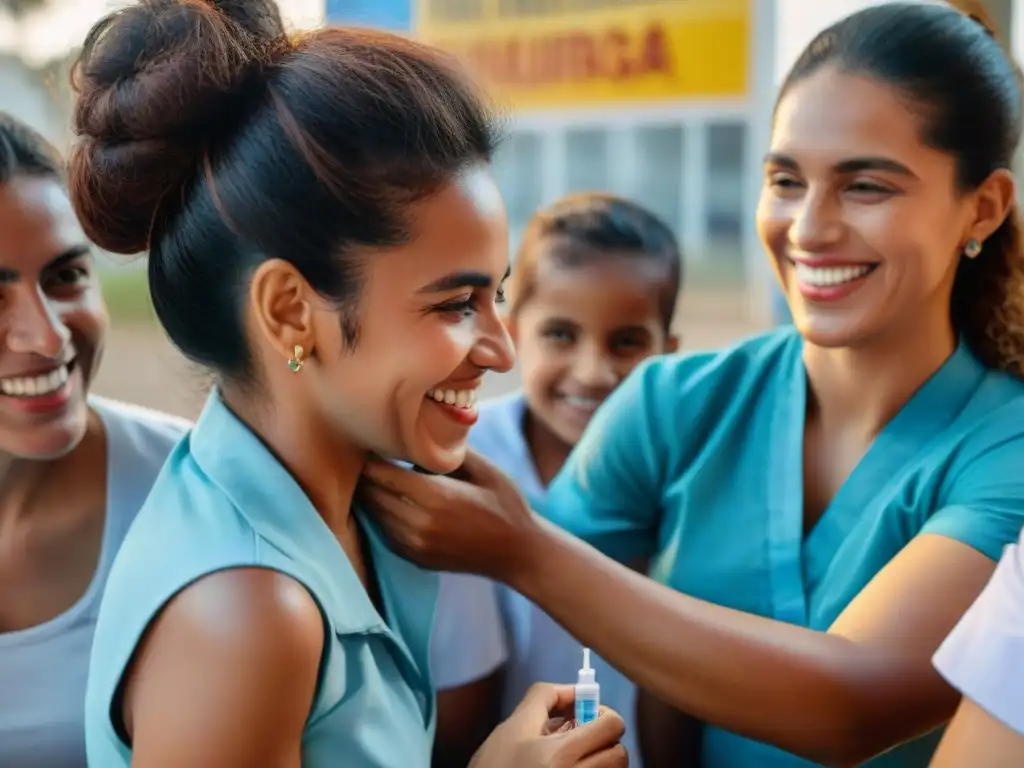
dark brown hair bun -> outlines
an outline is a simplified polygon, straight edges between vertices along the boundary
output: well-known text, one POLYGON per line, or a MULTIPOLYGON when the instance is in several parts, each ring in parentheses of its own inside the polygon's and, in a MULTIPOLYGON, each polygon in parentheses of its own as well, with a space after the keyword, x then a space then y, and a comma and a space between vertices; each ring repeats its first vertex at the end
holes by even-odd
POLYGON ((208 148, 230 133, 241 100, 258 101, 262 69, 286 52, 288 43, 277 6, 272 0, 144 0, 107 16, 92 29, 73 68, 71 81, 78 97, 72 123, 78 140, 69 160, 69 180, 78 215, 88 236, 103 248, 119 254, 136 253, 147 249, 153 222, 162 201, 194 177, 208 148))

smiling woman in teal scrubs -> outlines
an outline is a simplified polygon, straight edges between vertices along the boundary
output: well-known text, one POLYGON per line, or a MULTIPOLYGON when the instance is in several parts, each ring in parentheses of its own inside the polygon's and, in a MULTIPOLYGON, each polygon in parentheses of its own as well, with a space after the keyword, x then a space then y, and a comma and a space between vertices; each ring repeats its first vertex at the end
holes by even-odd
MULTIPOLYGON (((294 40, 284 37, 272 2, 145 0, 112 15, 92 30, 75 69, 77 145, 69 168, 72 198, 84 228, 100 246, 123 254, 149 250, 150 289, 161 325, 186 356, 213 369, 217 383, 195 428, 174 449, 119 551, 100 609, 90 663, 85 719, 88 763, 96 768, 299 768, 428 768, 437 713, 427 656, 438 579, 392 553, 351 501, 368 453, 408 460, 436 473, 452 471, 461 464, 483 374, 513 365, 511 343, 496 312, 508 263, 505 211, 487 168, 495 141, 489 114, 469 81, 440 53, 400 37, 366 30, 319 30, 294 40)), ((549 717, 571 705, 572 688, 539 687, 481 749, 480 765, 498 768, 590 765, 623 768, 622 720, 612 713, 569 733, 547 736, 549 717)))
POLYGON ((1021 95, 1015 68, 985 28, 942 4, 888 3, 854 14, 818 36, 796 63, 780 92, 758 214, 758 228, 796 323, 721 351, 657 358, 639 368, 601 408, 539 511, 616 561, 652 556, 652 582, 534 518, 509 480, 471 456, 466 465, 472 483, 410 475, 377 463, 368 469, 379 518, 412 554, 432 566, 477 571, 504 581, 536 603, 645 689, 708 725, 703 730, 704 766, 927 765, 941 727, 956 709, 958 694, 932 669, 931 656, 993 572, 995 561, 1024 524, 1024 262, 1011 167, 1021 131, 1021 95))

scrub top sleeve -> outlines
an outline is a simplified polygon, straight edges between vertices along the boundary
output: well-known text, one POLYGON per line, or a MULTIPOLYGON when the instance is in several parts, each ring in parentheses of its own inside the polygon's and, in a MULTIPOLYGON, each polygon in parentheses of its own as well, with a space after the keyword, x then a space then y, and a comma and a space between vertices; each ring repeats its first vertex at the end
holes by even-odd
POLYGON ((495 583, 481 577, 458 573, 442 573, 430 645, 430 660, 432 677, 436 690, 446 690, 470 684, 488 677, 508 660, 508 652, 503 621, 499 607, 495 583))
POLYGON ((568 532, 588 542, 607 555, 621 561, 651 556, 655 551, 661 508, 663 477, 670 445, 667 435, 672 434, 676 400, 682 394, 678 388, 678 361, 672 358, 652 358, 636 368, 600 407, 561 471, 552 483, 544 500, 538 504, 538 512, 568 532))
MULTIPOLYGON (((999 560, 1005 547, 1016 541, 1024 522, 1024 436, 1013 436, 1008 439, 994 440, 989 443, 991 447, 975 451, 973 457, 956 476, 941 506, 924 524, 921 532, 942 535, 962 542, 976 549, 995 561, 999 560)), ((991 431, 981 436, 996 438, 991 431)), ((1009 429, 1018 428, 1010 422, 1009 429)))
POLYGON ((939 673, 957 690, 991 715, 1015 731, 1024 734, 1024 562, 1020 545, 1010 545, 1006 550, 989 584, 935 654, 934 664, 939 673))

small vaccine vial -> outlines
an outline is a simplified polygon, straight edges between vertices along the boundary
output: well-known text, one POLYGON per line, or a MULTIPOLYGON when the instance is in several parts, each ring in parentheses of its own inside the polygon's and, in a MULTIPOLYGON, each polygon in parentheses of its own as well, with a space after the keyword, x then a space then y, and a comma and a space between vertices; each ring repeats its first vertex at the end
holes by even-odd
POLYGON ((575 718, 578 726, 588 723, 597 718, 600 704, 600 687, 595 678, 595 671, 591 668, 590 657, 590 648, 583 648, 583 666, 578 673, 578 679, 575 689, 575 718))

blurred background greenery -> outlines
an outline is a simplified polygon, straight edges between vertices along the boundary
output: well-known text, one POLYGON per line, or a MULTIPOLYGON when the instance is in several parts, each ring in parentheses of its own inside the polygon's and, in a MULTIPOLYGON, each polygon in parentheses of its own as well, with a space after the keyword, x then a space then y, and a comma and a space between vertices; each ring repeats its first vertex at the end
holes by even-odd
POLYGON ((133 325, 148 325, 154 322, 155 317, 147 284, 147 274, 146 269, 134 266, 115 267, 101 269, 100 279, 104 296, 114 325, 128 324, 133 325))

